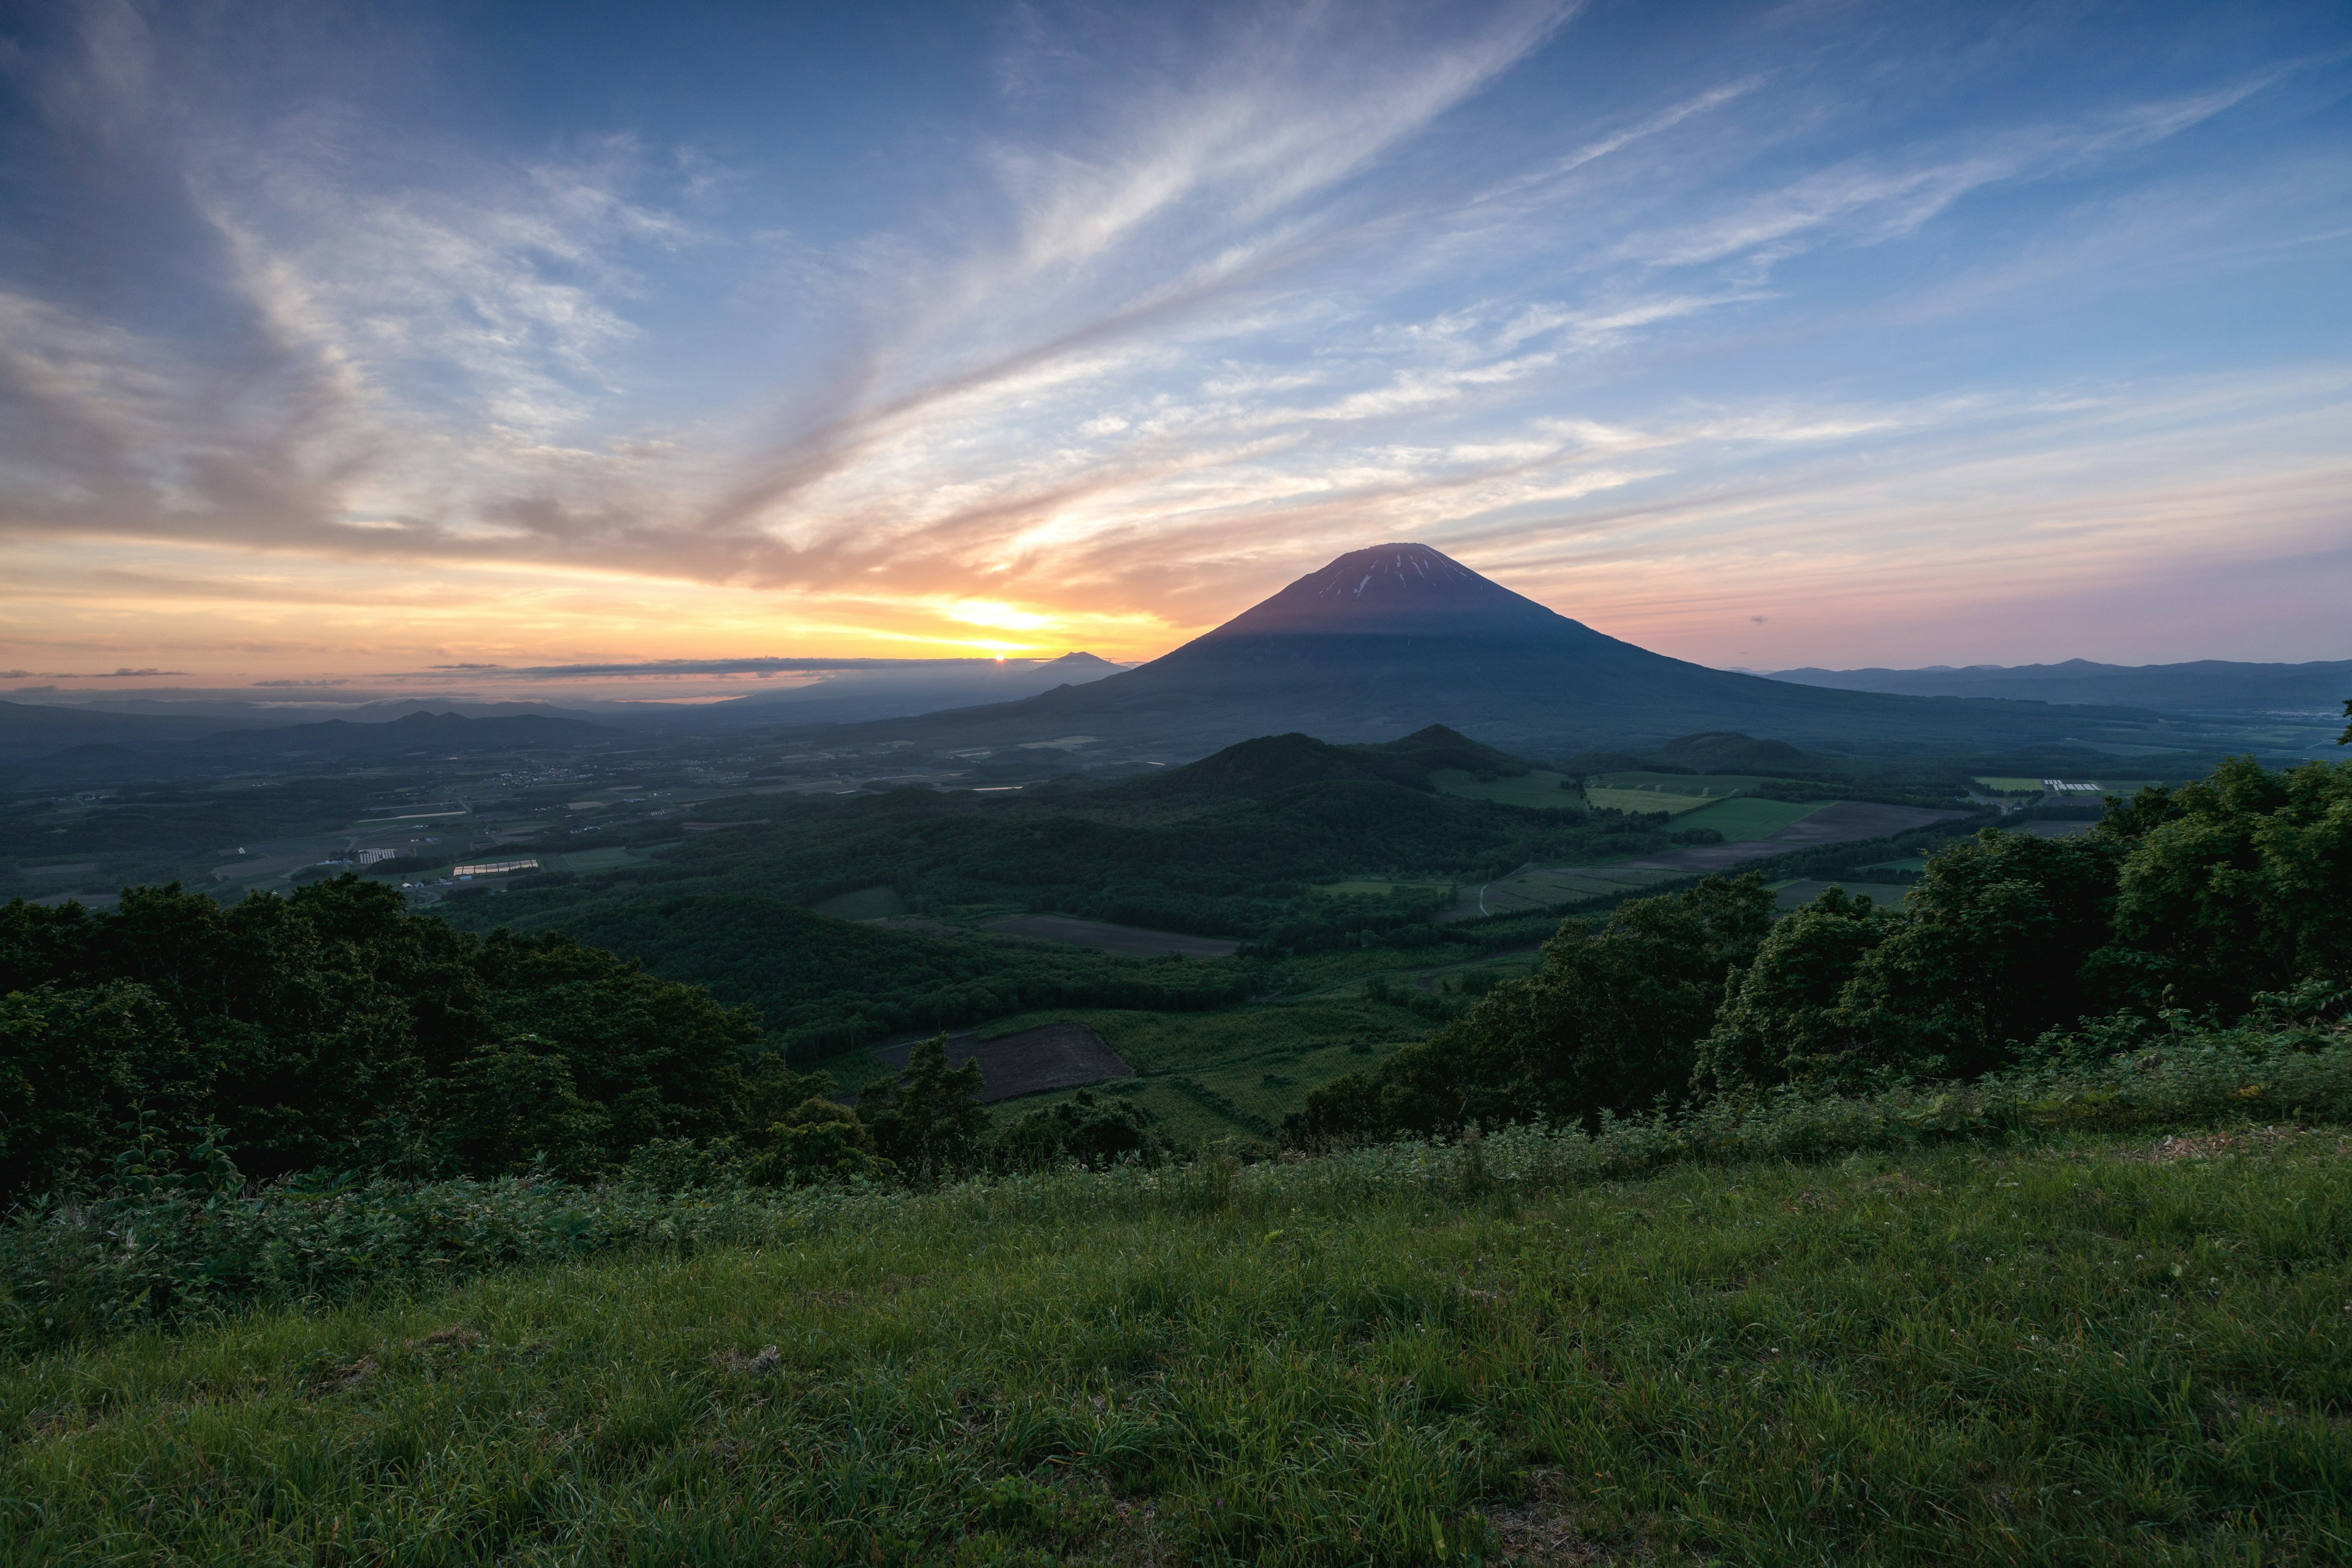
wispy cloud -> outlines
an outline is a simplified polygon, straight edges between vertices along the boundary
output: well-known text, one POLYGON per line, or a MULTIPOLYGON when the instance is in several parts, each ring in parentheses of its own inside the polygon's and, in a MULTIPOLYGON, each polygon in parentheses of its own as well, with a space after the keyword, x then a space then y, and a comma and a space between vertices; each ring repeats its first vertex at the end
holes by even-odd
POLYGON ((1872 156, 1807 174, 1737 209, 1685 228, 1630 241, 1626 253, 1662 266, 1685 267, 1760 252, 1770 261, 1829 239, 1872 245, 1912 234, 1972 192, 1998 183, 2047 176, 2098 157, 2136 149, 2179 133, 2243 101, 2277 78, 2270 73, 2221 89, 2150 103, 2133 104, 2084 122, 2025 128, 2000 133, 1962 150, 1922 149, 1910 160, 1872 156))
MULTIPOLYGON (((2097 416, 2053 414, 2072 398, 2159 420, 2135 369, 1948 369, 1947 389, 1889 374, 1885 334, 1969 313, 1997 327, 2025 290, 2091 297, 2116 247, 2189 234, 2200 221, 2152 159, 2322 68, 2242 60, 1897 113, 1822 70, 1829 33, 1788 17, 1633 83, 1583 60, 1594 37, 1570 3, 1465 9, 1239 4, 1172 22, 1027 10, 992 69, 1004 95, 921 187, 952 192, 825 242, 790 242, 789 286, 706 300, 709 280, 773 266, 779 250, 727 209, 762 176, 609 122, 570 123, 528 145, 461 141, 193 47, 182 13, 93 1, 18 67, 42 147, 90 232, 168 234, 170 247, 55 244, 0 263, 0 541, 42 574, 5 603, 211 603, 281 639, 289 606, 364 600, 351 572, 379 573, 386 602, 427 614, 434 574, 530 598, 547 616, 645 634, 614 598, 772 606, 806 636, 1117 636, 1144 652, 1369 533, 1415 532, 1538 575, 1634 560, 1786 562, 1839 574, 1850 548, 1803 517, 1850 514, 1853 472, 1951 473, 1894 456, 1947 440, 2013 456, 2036 437, 1984 415, 1985 398, 2023 400, 2086 443, 2097 416), (1970 210, 2002 200, 2030 240, 2006 248, 1956 243, 1970 210), (1894 281, 1798 279, 1796 264, 1858 268, 1866 251, 1894 281), (755 318, 782 289, 814 302, 785 324, 755 318), (229 560, 314 563, 271 579, 229 560), (102 555, 173 551, 171 572, 102 555), (100 258, 130 280, 78 284, 100 258), (763 360, 728 336, 793 344, 763 360)), ((2231 236, 2247 256, 2297 197, 2237 171, 2231 236)), ((2183 493, 2231 482, 2221 453, 2145 447, 2183 493)), ((1886 525, 1912 560, 1974 560, 1946 522, 1886 525)), ((2259 439, 2285 472, 2307 458, 2289 420, 2259 439)), ((2326 238, 2302 241, 2295 265, 2324 266, 2326 238)))

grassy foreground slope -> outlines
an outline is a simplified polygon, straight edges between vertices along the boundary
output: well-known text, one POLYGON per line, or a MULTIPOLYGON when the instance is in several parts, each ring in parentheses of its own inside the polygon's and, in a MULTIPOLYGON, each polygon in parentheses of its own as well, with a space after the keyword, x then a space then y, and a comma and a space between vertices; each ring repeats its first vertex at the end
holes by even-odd
POLYGON ((1492 1562, 2322 1563, 2352 1555, 2352 1148, 2338 1132, 2052 1137, 2023 1147, 1855 1154, 1837 1163, 1684 1167, 1635 1182, 1577 1181, 1547 1165, 1543 1136, 1504 1133, 1465 1150, 1402 1145, 1286 1165, 1055 1174, 1001 1185, 817 1205, 767 1246, 504 1272, 416 1303, 253 1314, 174 1339, 144 1335, 19 1363, 0 1374, 0 1558, 41 1562, 595 1563, 1492 1562))

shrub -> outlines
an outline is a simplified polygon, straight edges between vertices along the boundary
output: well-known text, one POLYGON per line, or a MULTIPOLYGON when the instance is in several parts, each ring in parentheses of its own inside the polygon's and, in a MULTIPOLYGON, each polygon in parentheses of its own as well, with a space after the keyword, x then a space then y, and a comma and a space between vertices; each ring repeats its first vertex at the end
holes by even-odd
POLYGON ((989 1115, 976 1101, 984 1081, 978 1062, 968 1059, 961 1068, 949 1068, 946 1058, 946 1037, 943 1033, 913 1047, 908 1064, 895 1079, 868 1088, 860 1094, 858 1113, 871 1131, 876 1150, 911 1179, 929 1185, 974 1167, 989 1115))
POLYGON ((1464 1016, 1366 1072, 1349 1074, 1308 1094, 1306 1108, 1285 1121, 1285 1136, 1299 1142, 1444 1131, 1465 1125, 1538 1119, 1584 1122, 1601 1112, 1630 1113, 1682 1099, 1691 1076, 1694 1048, 1713 1022, 1727 971, 1749 962, 1772 921, 1772 898, 1759 878, 1708 878, 1685 892, 1625 902, 1597 930, 1570 920, 1545 947, 1543 966, 1532 978, 1498 983, 1464 1016))
POLYGON ((766 1128, 761 1151, 747 1163, 744 1173, 751 1181, 766 1185, 806 1185, 820 1183, 885 1180, 897 1173, 893 1162, 877 1152, 875 1135, 854 1109, 814 1096, 766 1128))
POLYGON ((1000 1173, 1044 1170, 1072 1163, 1098 1170, 1128 1160, 1154 1164, 1170 1153, 1168 1140, 1150 1130, 1156 1118, 1149 1110, 1127 1101, 1100 1100, 1090 1090, 1081 1089, 1067 1101, 1026 1112, 1000 1133, 989 1147, 989 1165, 1000 1173))
POLYGON ((761 1037, 757 1016, 564 937, 472 936, 407 910, 400 891, 347 875, 283 898, 257 893, 229 908, 175 887, 131 889, 110 913, 9 903, 0 913, 0 1195, 72 1184, 113 1148, 118 1128, 141 1116, 178 1130, 215 1124, 243 1169, 263 1178, 311 1168, 375 1169, 409 1174, 516 1172, 541 1159, 579 1175, 616 1164, 651 1137, 719 1137, 739 1125, 746 1051, 761 1037))

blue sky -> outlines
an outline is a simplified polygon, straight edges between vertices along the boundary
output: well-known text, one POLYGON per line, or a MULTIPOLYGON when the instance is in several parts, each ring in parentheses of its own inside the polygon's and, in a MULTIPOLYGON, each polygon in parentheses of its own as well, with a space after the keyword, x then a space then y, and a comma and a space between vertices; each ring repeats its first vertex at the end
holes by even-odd
POLYGON ((1418 539, 1601 629, 1685 657, 1738 666, 2346 658, 2352 565, 2352 10, 2335 5, 870 5, 866 6, 90 5, 0 11, 0 677, 42 682, 134 666, 217 682, 505 662, 962 651, 1158 653, 1350 547, 1418 539))

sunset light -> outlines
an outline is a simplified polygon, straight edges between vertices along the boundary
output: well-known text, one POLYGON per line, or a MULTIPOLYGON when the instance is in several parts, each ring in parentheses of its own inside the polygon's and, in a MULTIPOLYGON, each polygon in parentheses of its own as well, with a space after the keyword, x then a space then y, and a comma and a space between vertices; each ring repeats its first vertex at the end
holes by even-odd
POLYGON ((2347 584, 2347 66, 2326 7, 2189 8, 2126 26, 2044 18, 2032 45, 1966 13, 1891 12, 1883 26, 1738 12, 1665 36, 1569 5, 1221 8, 1202 15, 940 10, 916 28, 845 20, 816 47, 777 15, 644 34, 603 8, 564 15, 562 68, 549 67, 531 9, 401 7, 362 28, 329 9, 274 9, 268 50, 241 51, 181 7, 56 6, 19 28, 7 190, 24 216, 0 264, 0 689, 152 667, 207 684, 384 677, 429 664, 969 650, 1157 656, 1347 548, 1420 538, 1591 625, 1702 662, 1750 668, 2331 655, 2347 584), (2266 604, 2258 618, 2213 614, 2221 587, 2266 604))

